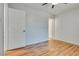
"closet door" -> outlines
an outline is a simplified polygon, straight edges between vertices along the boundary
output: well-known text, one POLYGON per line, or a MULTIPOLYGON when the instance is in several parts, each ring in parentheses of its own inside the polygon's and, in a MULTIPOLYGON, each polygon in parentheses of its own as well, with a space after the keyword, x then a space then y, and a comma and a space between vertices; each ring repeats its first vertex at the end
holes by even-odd
POLYGON ((8 45, 8 50, 18 48, 26 46, 25 45, 25 31, 26 33, 25 26, 25 12, 23 11, 18 10, 10 8, 9 9, 9 26, 8 24, 9 28, 9 33, 8 38, 9 36, 8 45))

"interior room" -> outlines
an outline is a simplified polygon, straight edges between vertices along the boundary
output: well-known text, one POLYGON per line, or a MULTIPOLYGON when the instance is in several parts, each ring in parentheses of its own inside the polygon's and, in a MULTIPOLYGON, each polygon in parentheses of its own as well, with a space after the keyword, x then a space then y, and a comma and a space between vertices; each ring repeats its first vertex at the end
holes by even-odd
POLYGON ((4 6, 5 10, 5 15, 6 15, 5 19, 6 23, 5 24, 6 28, 5 33, 5 55, 8 56, 61 56, 59 55, 64 56, 79 56, 79 30, 78 32, 79 28, 79 4, 77 3, 60 3, 56 4, 48 3, 10 3, 6 4, 5 2, 4 6))

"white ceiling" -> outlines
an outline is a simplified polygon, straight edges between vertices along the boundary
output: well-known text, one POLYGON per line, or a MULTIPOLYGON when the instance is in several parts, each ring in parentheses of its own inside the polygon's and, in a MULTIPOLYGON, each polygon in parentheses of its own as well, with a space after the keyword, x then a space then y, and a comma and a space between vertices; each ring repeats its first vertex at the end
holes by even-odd
POLYGON ((8 4, 10 8, 14 8, 26 11, 28 10, 26 9, 37 10, 38 12, 41 11, 46 13, 50 13, 49 12, 54 15, 57 15, 71 9, 79 8, 79 3, 71 3, 73 4, 69 3, 71 4, 67 3, 69 4, 64 4, 62 3, 56 4, 54 8, 51 8, 52 4, 51 3, 45 4, 47 5, 42 6, 43 3, 10 3, 8 4))
POLYGON ((74 9, 79 8, 79 4, 78 3, 74 3, 70 4, 72 3, 68 4, 63 4, 62 3, 55 5, 55 6, 54 10, 53 8, 51 12, 54 14, 58 15, 59 14, 65 12, 69 10, 73 10, 74 9))

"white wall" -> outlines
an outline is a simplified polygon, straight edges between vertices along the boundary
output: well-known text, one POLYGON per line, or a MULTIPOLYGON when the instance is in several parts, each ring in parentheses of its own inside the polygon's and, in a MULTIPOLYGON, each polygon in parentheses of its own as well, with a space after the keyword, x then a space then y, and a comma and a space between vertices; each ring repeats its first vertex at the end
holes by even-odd
POLYGON ((3 50, 4 44, 3 35, 4 37, 3 33, 4 29, 3 31, 4 26, 3 23, 4 18, 3 20, 4 16, 4 8, 2 3, 0 3, 0 55, 3 55, 3 52, 4 48, 3 50))
POLYGON ((8 48, 7 49, 8 45, 8 30, 9 32, 8 27, 9 24, 8 19, 8 4, 6 2, 4 5, 4 50, 5 52, 8 48))
POLYGON ((27 10, 26 11, 26 43, 27 45, 30 44, 36 43, 44 41, 47 41, 48 39, 48 17, 49 17, 48 13, 46 13, 42 11, 35 10, 31 9, 27 10))
POLYGON ((56 29, 55 33, 55 37, 61 40, 75 44, 78 44, 79 46, 79 8, 74 8, 76 9, 73 9, 63 13, 64 14, 60 14, 56 17, 55 22, 55 29, 56 29))

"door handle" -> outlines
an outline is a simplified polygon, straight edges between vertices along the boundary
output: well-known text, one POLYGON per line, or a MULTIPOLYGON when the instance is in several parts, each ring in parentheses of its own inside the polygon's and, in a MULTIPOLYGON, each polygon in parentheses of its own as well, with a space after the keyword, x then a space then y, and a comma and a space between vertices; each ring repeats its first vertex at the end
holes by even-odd
POLYGON ((23 32, 26 32, 26 30, 23 30, 23 32))

